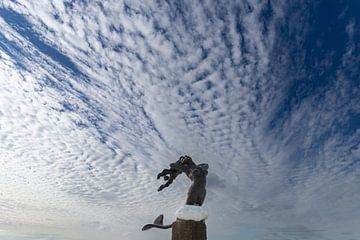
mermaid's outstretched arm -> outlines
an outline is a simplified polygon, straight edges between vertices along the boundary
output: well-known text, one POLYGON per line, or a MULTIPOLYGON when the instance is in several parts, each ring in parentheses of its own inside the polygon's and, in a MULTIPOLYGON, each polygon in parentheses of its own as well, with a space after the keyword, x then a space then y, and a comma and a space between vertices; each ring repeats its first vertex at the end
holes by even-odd
POLYGON ((167 181, 166 183, 161 185, 158 189, 158 191, 160 191, 169 186, 177 176, 181 174, 181 171, 176 170, 178 169, 173 169, 172 168, 168 169, 164 169, 161 173, 158 174, 157 179, 163 177, 165 181, 167 181))
POLYGON ((183 165, 175 163, 171 164, 170 163, 171 169, 174 169, 180 172, 184 172, 187 176, 188 174, 189 176, 191 169, 188 165, 183 165))

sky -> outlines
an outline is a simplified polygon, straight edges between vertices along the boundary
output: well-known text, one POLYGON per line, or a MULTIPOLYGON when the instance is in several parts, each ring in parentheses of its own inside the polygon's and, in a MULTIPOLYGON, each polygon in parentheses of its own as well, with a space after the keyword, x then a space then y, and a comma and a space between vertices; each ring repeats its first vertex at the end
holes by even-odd
POLYGON ((208 239, 239 240, 360 240, 360 39, 360 0, 293 0, 194 1, 44 0, 37 1, 15 0, 0 0, 0 238, 6 240, 27 240, 170 239, 171 230, 150 230, 143 233, 140 228, 162 213, 166 224, 175 221, 175 211, 183 205, 190 182, 185 176, 179 176, 170 187, 160 192, 156 190, 163 182, 156 179, 156 174, 186 153, 196 162, 210 164, 204 207, 210 212, 207 224, 208 239))

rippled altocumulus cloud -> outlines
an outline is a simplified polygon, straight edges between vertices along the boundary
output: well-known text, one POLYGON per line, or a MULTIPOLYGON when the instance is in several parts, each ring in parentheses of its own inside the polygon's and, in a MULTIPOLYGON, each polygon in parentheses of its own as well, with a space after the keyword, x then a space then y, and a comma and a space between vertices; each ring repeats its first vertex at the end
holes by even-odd
POLYGON ((183 154, 191 155, 196 161, 210 163, 207 203, 210 210, 209 237, 235 238, 246 224, 270 227, 268 231, 256 230, 259 239, 317 238, 339 236, 319 229, 337 228, 350 236, 357 233, 353 224, 359 220, 360 181, 358 168, 360 155, 359 134, 359 19, 353 11, 356 5, 296 2, 274 1, 202 1, 149 2, 89 1, 3 1, 0 6, 0 105, 0 162, 2 170, 0 176, 0 228, 18 234, 47 234, 69 238, 118 239, 135 239, 169 237, 169 232, 140 232, 141 226, 161 213, 165 213, 165 221, 172 221, 176 209, 182 204, 188 183, 184 176, 163 192, 157 193, 156 173, 183 154))

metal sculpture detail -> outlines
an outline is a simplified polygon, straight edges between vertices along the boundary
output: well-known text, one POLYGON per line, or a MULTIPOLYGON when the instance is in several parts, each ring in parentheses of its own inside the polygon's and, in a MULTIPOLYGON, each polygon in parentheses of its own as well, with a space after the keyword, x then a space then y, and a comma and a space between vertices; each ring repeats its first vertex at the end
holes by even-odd
MULTIPOLYGON (((208 164, 202 164, 196 165, 193 161, 191 157, 187 156, 181 156, 179 160, 170 164, 170 169, 165 169, 157 175, 157 179, 163 178, 166 182, 159 187, 157 191, 161 191, 170 185, 175 179, 178 176, 182 173, 185 173, 192 182, 187 194, 186 205, 190 205, 201 206, 205 200, 206 192, 206 177, 208 173, 208 164)), ((154 227, 164 229, 172 227, 172 224, 167 225, 163 225, 163 215, 159 215, 155 220, 153 224, 149 224, 145 225, 142 229, 143 231, 150 229, 154 227)))

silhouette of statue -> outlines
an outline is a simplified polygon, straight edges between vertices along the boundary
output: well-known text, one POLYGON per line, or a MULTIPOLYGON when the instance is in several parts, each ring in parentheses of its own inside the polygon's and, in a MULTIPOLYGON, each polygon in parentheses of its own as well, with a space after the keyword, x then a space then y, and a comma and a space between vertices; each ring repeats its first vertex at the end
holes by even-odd
MULTIPOLYGON (((196 165, 193 161, 191 157, 187 156, 181 156, 179 160, 175 162, 170 164, 170 169, 165 169, 157 175, 157 179, 163 178, 167 182, 161 185, 157 190, 160 191, 169 186, 175 179, 178 176, 182 173, 185 173, 192 182, 187 194, 186 205, 190 205, 201 206, 205 200, 206 192, 206 177, 208 173, 208 164, 202 164, 196 165)), ((163 225, 163 215, 159 215, 155 220, 153 224, 148 224, 143 227, 142 230, 147 230, 154 227, 164 229, 171 228, 172 224, 167 225, 163 225)))

